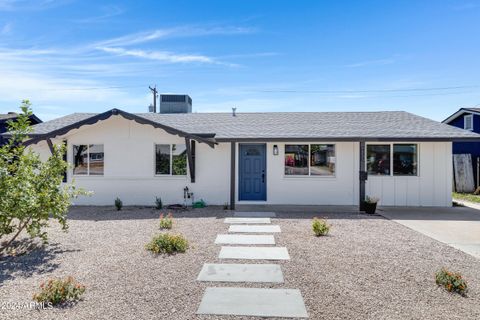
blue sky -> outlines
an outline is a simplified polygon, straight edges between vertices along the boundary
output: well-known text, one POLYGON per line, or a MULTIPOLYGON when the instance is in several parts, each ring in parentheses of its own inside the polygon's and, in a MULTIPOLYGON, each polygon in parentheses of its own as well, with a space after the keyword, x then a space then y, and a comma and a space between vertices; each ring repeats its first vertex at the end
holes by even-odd
POLYGON ((406 110, 440 121, 460 107, 480 106, 480 1, 463 0, 425 1, 260 1, 132 1, 0 0, 0 112, 16 110, 22 99, 31 99, 35 113, 45 120, 74 112, 100 112, 115 107, 131 112, 145 112, 152 99, 147 86, 156 84, 160 92, 189 93, 193 100, 194 112, 229 112, 233 106, 240 112, 271 111, 351 111, 406 110))

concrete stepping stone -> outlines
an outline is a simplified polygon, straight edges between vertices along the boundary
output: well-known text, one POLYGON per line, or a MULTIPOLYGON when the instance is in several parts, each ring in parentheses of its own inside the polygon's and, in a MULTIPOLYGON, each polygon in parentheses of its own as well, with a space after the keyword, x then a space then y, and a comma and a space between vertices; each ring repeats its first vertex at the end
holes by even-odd
POLYGON ((273 218, 271 217, 276 217, 276 213, 274 212, 234 212, 234 217, 268 217, 273 218))
POLYGON ((219 255, 219 259, 236 259, 259 260, 289 260, 290 258, 288 251, 286 247, 249 247, 227 246, 222 246, 219 255))
POLYGON ((224 223, 237 224, 270 224, 271 222, 270 218, 249 218, 235 217, 231 218, 225 218, 224 223))
POLYGON ((253 235, 231 234, 219 234, 214 242, 217 244, 227 244, 250 245, 275 245, 275 240, 273 235, 253 235))
POLYGON ((280 283, 284 282, 283 274, 279 265, 273 264, 205 264, 197 277, 197 281, 231 282, 259 282, 280 283))
POLYGON ((208 287, 205 292, 196 314, 228 315, 247 316, 270 317, 308 318, 308 316, 303 299, 299 290, 295 289, 276 289, 224 287, 219 288, 208 287))
POLYGON ((276 225, 231 225, 228 230, 230 232, 251 233, 277 233, 281 232, 280 226, 276 225))

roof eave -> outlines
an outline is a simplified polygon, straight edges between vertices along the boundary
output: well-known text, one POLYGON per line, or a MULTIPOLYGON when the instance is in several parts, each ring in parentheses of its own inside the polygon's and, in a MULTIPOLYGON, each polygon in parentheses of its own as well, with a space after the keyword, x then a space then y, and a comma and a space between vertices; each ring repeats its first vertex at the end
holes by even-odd
POLYGON ((463 114, 468 113, 473 114, 480 115, 480 112, 466 108, 460 108, 459 110, 441 122, 444 123, 449 124, 449 123, 457 118, 463 114))
POLYGON ((126 119, 134 121, 141 124, 151 125, 153 127, 162 129, 171 134, 192 139, 201 143, 205 143, 213 148, 217 143, 214 138, 216 134, 206 134, 203 137, 199 135, 190 133, 168 126, 150 120, 118 109, 113 109, 93 116, 44 134, 34 134, 28 135, 32 138, 23 143, 29 145, 37 143, 40 141, 57 137, 66 134, 72 130, 77 129, 85 125, 92 125, 100 121, 105 120, 115 115, 119 115, 126 119))
POLYGON ((356 142, 360 141, 371 142, 382 142, 380 141, 389 142, 480 142, 480 134, 479 137, 302 137, 280 137, 276 138, 268 137, 261 138, 263 137, 221 138, 216 138, 216 142, 289 142, 356 142))

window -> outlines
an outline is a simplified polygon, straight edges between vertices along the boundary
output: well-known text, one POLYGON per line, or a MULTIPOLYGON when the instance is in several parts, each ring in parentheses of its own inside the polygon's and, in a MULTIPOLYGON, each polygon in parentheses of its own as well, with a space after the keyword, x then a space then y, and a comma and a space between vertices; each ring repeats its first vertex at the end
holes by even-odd
POLYGON ((73 145, 73 154, 74 164, 73 175, 104 175, 104 146, 99 144, 97 145, 91 144, 93 145, 73 145))
POLYGON ((394 175, 410 175, 417 176, 417 144, 394 144, 393 149, 393 163, 394 175))
POLYGON ((186 145, 182 144, 173 144, 172 147, 172 171, 173 175, 186 175, 187 173, 187 162, 186 145))
POLYGON ((155 161, 155 174, 160 175, 187 175, 187 163, 186 144, 157 144, 155 147, 156 158, 155 161))
POLYGON ((471 114, 464 116, 464 129, 467 130, 473 130, 473 115, 471 114))
POLYGON ((331 176, 335 174, 335 145, 331 144, 304 144, 300 145, 285 145, 285 175, 290 175, 331 176))
POLYGON ((245 153, 246 156, 261 156, 261 153, 258 148, 256 148, 252 147, 252 148, 247 149, 245 153))
POLYGON ((156 145, 156 169, 155 173, 158 174, 166 174, 166 175, 170 174, 170 145, 156 145))
POLYGON ((390 175, 391 172, 390 167, 390 145, 367 145, 367 168, 368 174, 385 175, 390 175))
POLYGON ((333 175, 335 172, 335 146, 332 144, 311 144, 310 147, 310 175, 333 175))
POLYGON ((285 145, 285 175, 309 175, 308 158, 308 151, 309 145, 285 145))
POLYGON ((366 162, 368 174, 372 175, 401 176, 418 176, 418 144, 376 144, 374 145, 367 145, 367 157, 366 162), (393 166, 393 173, 391 169, 393 166))

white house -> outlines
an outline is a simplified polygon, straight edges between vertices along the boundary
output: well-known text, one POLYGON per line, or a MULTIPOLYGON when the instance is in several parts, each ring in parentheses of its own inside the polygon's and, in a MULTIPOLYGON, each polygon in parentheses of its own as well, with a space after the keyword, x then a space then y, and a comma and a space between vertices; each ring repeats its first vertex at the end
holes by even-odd
POLYGON ((479 141, 480 135, 405 112, 208 113, 146 113, 132 114, 116 109, 99 114, 77 113, 35 125, 29 146, 46 158, 53 144, 67 143, 67 159, 72 165, 66 176, 67 181, 74 179, 77 186, 93 191, 95 195, 75 200, 76 204, 111 205, 117 196, 127 205, 153 205, 156 197, 161 197, 165 204, 184 203, 184 187, 193 192, 195 199, 203 199, 209 204, 221 205, 227 203, 234 208, 235 203, 250 204, 356 205, 366 195, 379 197, 381 206, 450 206, 452 179, 452 141, 479 141))

